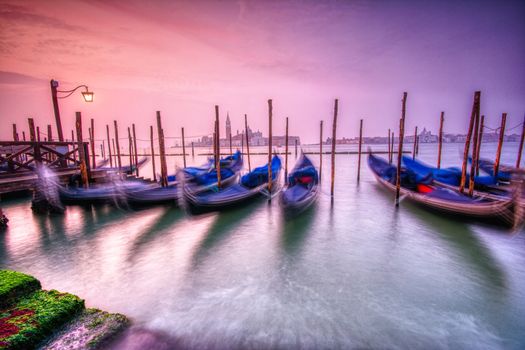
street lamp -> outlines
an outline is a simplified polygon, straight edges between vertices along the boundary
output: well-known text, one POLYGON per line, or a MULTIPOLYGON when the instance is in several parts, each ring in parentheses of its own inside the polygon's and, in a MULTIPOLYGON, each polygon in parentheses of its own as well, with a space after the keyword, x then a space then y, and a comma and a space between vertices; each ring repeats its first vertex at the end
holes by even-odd
POLYGON ((60 113, 58 103, 58 98, 63 99, 71 96, 74 92, 80 88, 84 88, 86 90, 81 92, 85 102, 93 102, 94 93, 89 91, 88 87, 85 85, 80 85, 70 90, 57 90, 59 85, 58 81, 52 79, 50 82, 54 111, 59 141, 63 142, 64 140, 60 117, 60 113), (58 96, 58 94, 66 94, 62 96, 58 96))

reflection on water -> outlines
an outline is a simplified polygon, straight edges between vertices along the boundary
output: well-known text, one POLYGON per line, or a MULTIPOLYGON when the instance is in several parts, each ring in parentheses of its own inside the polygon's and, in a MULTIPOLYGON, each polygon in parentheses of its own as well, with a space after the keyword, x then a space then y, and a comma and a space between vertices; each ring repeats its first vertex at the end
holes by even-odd
MULTIPOLYGON (((0 267, 20 270, 37 276, 45 287, 72 292, 86 299, 86 305, 128 314, 136 324, 117 344, 117 349, 226 348, 459 348, 522 349, 525 345, 522 322, 525 317, 525 239, 523 233, 511 236, 496 227, 453 220, 405 202, 395 209, 393 195, 380 189, 367 167, 363 166, 359 186, 355 178, 357 156, 342 155, 337 158, 335 197, 330 196, 330 182, 326 175, 321 187, 322 193, 316 205, 298 217, 284 217, 276 197, 271 203, 264 199, 225 212, 193 217, 173 206, 157 206, 137 211, 113 205, 69 206, 63 216, 39 216, 32 213, 28 199, 2 201, 2 207, 10 220, 8 229, 0 235, 0 267)), ((446 144, 444 148, 444 166, 454 165, 457 145, 446 144)), ((435 163, 434 145, 421 144, 420 159, 435 163)), ((512 163, 512 149, 504 149, 503 162, 512 163)), ((329 174, 330 155, 325 155, 323 173, 329 174)), ((265 163, 266 156, 252 156, 252 164, 265 163)), ((195 157, 195 164, 202 164, 205 157, 195 157)), ((170 162, 180 162, 179 158, 170 158, 170 162)))

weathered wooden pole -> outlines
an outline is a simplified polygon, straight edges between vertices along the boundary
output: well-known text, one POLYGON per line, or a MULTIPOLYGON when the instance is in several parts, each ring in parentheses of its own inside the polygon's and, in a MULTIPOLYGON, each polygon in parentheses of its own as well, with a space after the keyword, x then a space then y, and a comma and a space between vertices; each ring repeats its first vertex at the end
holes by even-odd
MULTIPOLYGON (((522 125, 522 131, 521 135, 519 148, 518 151, 518 155, 516 163, 516 168, 520 168, 521 159, 525 136, 525 116, 522 125)), ((16 127, 15 130, 16 132, 16 127)))
POLYGON ((28 123, 30 136, 30 140, 31 142, 35 142, 37 141, 36 137, 36 133, 35 129, 34 120, 33 118, 28 118, 28 123))
MULTIPOLYGON (((71 142, 75 142, 74 132, 75 131, 71 130, 71 142)), ((73 152, 73 158, 76 164, 77 155, 76 157, 76 155, 78 151, 77 149, 77 152, 73 152)))
POLYGON ((62 142, 64 141, 61 122, 60 118, 60 114, 58 104, 58 99, 57 92, 58 82, 52 79, 50 82, 50 84, 52 95, 52 99, 54 111, 56 125, 57 127, 58 139, 61 143, 62 142))
POLYGON ((415 129, 414 138, 413 147, 413 151, 412 156, 413 154, 413 160, 414 160, 416 155, 417 141, 417 131, 418 127, 416 125, 415 129))
POLYGON ((164 188, 168 185, 167 176, 167 166, 166 162, 165 149, 164 136, 161 121, 161 117, 160 110, 156 112, 157 119, 157 123, 159 142, 160 161, 161 167, 161 184, 164 188))
POLYGON ((109 126, 107 123, 106 126, 107 138, 108 146, 108 150, 110 165, 110 167, 113 167, 113 162, 111 148, 110 135, 109 130, 109 126))
POLYGON ((133 145, 130 127, 127 127, 128 133, 128 147, 130 170, 131 174, 132 174, 134 170, 133 167, 134 162, 133 153, 133 145))
POLYGON ((295 147, 295 156, 297 159, 298 149, 298 143, 297 139, 294 139, 295 147))
POLYGON ((243 138, 241 133, 241 154, 244 154, 244 136, 243 138))
POLYGON ((360 169, 361 161, 362 143, 362 135, 363 123, 363 119, 360 119, 360 129, 359 136, 358 155, 358 165, 357 178, 357 182, 359 182, 360 178, 360 169))
POLYGON ((192 140, 191 144, 192 154, 192 158, 193 158, 195 154, 194 153, 194 143, 192 140))
MULTIPOLYGON (((273 112, 272 103, 272 99, 268 100, 269 123, 269 127, 268 146, 268 190, 271 194, 272 186, 272 171, 271 167, 272 149, 272 116, 273 112)), ((271 196, 269 196, 269 201, 271 201, 271 196)))
POLYGON ((396 174, 396 190, 395 205, 399 207, 399 202, 401 182, 401 165, 403 150, 404 128, 405 123, 406 109, 407 92, 403 92, 402 109, 402 113, 400 121, 399 141, 398 146, 398 154, 396 174))
POLYGON ((479 104, 476 112, 474 124, 474 135, 472 153, 472 159, 470 172, 469 183, 469 188, 468 195, 472 197, 473 193, 475 184, 475 175, 478 159, 477 160, 478 138, 479 134, 480 114, 479 104))
POLYGON ((137 141, 136 136, 136 132, 135 125, 134 123, 132 124, 133 140, 134 158, 135 165, 136 169, 135 172, 137 177, 139 177, 138 155, 137 141))
POLYGON ((477 145, 476 154, 476 160, 477 158, 476 165, 476 176, 480 175, 479 174, 479 165, 480 153, 483 135, 484 129, 484 121, 485 117, 483 114, 481 117, 481 120, 479 132, 479 137, 477 145))
POLYGON ((507 113, 503 113, 502 115, 502 119, 501 123, 499 136, 498 145, 495 162, 494 165, 494 175, 497 180, 498 176, 500 163, 501 152, 504 139, 505 126, 506 122, 507 113))
POLYGON ((113 152, 114 162, 115 166, 117 166, 117 155, 115 143, 115 139, 113 138, 111 139, 112 143, 113 152))
POLYGON ((13 123, 12 125, 13 133, 13 141, 19 141, 18 138, 17 128, 16 124, 13 123))
POLYGON ((155 183, 157 181, 156 177, 155 160, 154 141, 154 137, 153 126, 150 126, 150 133, 151 151, 152 167, 153 175, 153 179, 155 183))
POLYGON ((232 140, 231 131, 229 134, 229 141, 230 155, 233 155, 232 146, 232 140))
POLYGON ((92 162, 92 168, 95 169, 96 167, 96 163, 95 144, 94 125, 94 120, 92 117, 90 121, 91 123, 91 144, 92 162))
MULTIPOLYGON (((334 194, 335 171, 335 161, 336 139, 337 120, 338 108, 338 99, 335 99, 334 105, 333 126, 332 130, 331 151, 331 195, 333 198, 334 194)), ((296 144, 296 150, 297 148, 297 142, 296 144)))
POLYGON ((52 142, 53 140, 52 129, 51 125, 48 124, 47 127, 48 141, 52 142))
POLYGON ((218 187, 220 190, 221 184, 220 163, 220 130, 219 124, 220 126, 219 119, 219 106, 215 104, 215 114, 216 120, 215 118, 216 126, 216 146, 217 154, 216 163, 217 181, 218 187))
POLYGON ((443 137, 443 133, 444 115, 444 111, 442 111, 441 114, 440 119, 440 123, 438 139, 438 153, 437 164, 437 168, 440 169, 441 163, 442 143, 443 137))
POLYGON ((416 138, 416 157, 419 153, 419 146, 420 138, 419 134, 416 138))
POLYGON ((36 129, 37 141, 40 142, 41 142, 41 135, 39 126, 37 126, 36 129))
POLYGON ((85 154, 86 149, 84 147, 82 133, 82 127, 81 112, 76 112, 76 127, 77 141, 79 156, 80 165, 80 169, 82 181, 84 188, 89 188, 89 180, 87 170, 87 165, 86 152, 85 154))
POLYGON ((105 149, 104 144, 105 146, 104 139, 103 141, 100 145, 100 148, 102 160, 106 159, 105 158, 105 149))
POLYGON ((122 164, 120 150, 118 132, 118 127, 116 119, 115 121, 114 119, 115 138, 116 148, 116 152, 118 164, 119 173, 122 169, 122 164))
POLYGON ((388 133, 387 150, 387 157, 389 161, 390 164, 391 162, 391 131, 392 130, 388 129, 388 133))
POLYGON ((288 182, 288 145, 289 141, 288 136, 288 127, 289 121, 287 116, 286 119, 285 138, 285 184, 289 183, 288 182))
POLYGON ((323 122, 321 119, 320 124, 320 150, 319 169, 319 182, 321 182, 322 178, 322 169, 323 151, 323 122))
POLYGON ((476 115, 480 101, 480 91, 476 91, 474 96, 474 100, 470 120, 469 127, 466 139, 464 150, 462 169, 460 185, 459 189, 462 194, 465 188, 468 159, 470 143, 474 125, 476 115))
POLYGON ((247 119, 247 115, 245 113, 245 132, 246 144, 248 163, 248 168, 251 173, 250 151, 249 148, 249 136, 247 119))
POLYGON ((394 141, 395 137, 393 129, 392 132, 392 144, 390 146, 390 163, 391 165, 394 160, 394 141))
POLYGON ((185 169, 186 167, 186 158, 185 143, 184 128, 183 126, 181 130, 182 132, 182 145, 183 161, 183 165, 185 169))

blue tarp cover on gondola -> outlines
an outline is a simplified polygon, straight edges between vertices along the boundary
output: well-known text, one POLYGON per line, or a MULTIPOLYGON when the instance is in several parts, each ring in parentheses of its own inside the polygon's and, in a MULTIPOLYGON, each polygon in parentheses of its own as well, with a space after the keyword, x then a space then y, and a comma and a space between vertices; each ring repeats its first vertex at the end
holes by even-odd
MULTIPOLYGON (((268 182, 268 164, 256 168, 252 171, 241 178, 241 185, 251 188, 256 187, 268 182)), ((272 159, 271 170, 272 168, 272 181, 275 180, 277 175, 278 175, 281 168, 281 162, 279 156, 274 156, 272 159)))
MULTIPOLYGON (((425 177, 430 174, 434 180, 438 181, 438 182, 454 186, 459 186, 461 179, 461 169, 454 167, 440 169, 432 167, 422 162, 403 155, 402 161, 405 167, 421 177, 425 177)), ((476 185, 483 185, 487 186, 497 184, 496 179, 491 176, 475 176, 474 181, 476 185)), ((468 183, 469 179, 469 175, 467 173, 466 182, 468 183)))

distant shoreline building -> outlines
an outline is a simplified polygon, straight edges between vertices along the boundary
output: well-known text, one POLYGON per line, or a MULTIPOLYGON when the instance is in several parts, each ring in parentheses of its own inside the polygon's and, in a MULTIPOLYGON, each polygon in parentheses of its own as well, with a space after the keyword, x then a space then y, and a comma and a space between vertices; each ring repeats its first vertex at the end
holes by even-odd
MULTIPOLYGON (((246 142, 246 135, 244 131, 242 132, 237 131, 236 135, 232 135, 231 121, 228 113, 227 115, 225 124, 226 132, 225 138, 220 138, 220 147, 229 147, 230 143, 230 134, 231 138, 232 147, 241 148, 246 142)), ((268 138, 263 136, 262 132, 258 130, 254 132, 249 126, 248 128, 249 146, 268 146, 268 138)), ((193 143, 195 147, 211 147, 213 144, 213 137, 205 135, 193 143)), ((272 138, 272 146, 279 147, 285 146, 286 136, 274 135, 272 138)), ((288 136, 288 142, 290 147, 295 146, 296 141, 298 146, 301 144, 299 136, 288 136)))

